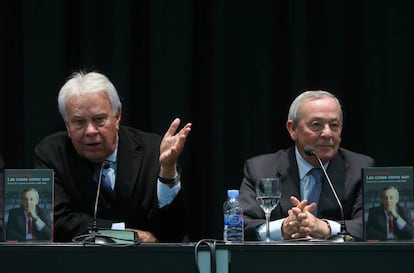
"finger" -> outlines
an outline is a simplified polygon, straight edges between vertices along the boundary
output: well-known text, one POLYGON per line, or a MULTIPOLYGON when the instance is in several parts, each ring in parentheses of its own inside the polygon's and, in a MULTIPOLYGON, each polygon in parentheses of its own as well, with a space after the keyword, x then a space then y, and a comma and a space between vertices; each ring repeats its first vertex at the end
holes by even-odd
POLYGON ((171 123, 169 128, 165 134, 165 136, 170 136, 174 135, 178 128, 181 122, 182 121, 178 118, 175 118, 172 123, 171 123))
POLYGON ((298 232, 293 233, 291 236, 292 239, 305 238, 309 236, 310 234, 310 232, 305 232, 301 231, 304 229, 299 229, 298 232))
POLYGON ((191 130, 192 123, 188 123, 183 127, 182 131, 187 131, 191 130))
POLYGON ((302 210, 296 207, 293 207, 291 210, 293 215, 297 216, 299 213, 302 213, 302 210))
POLYGON ((301 209, 302 210, 306 207, 307 203, 307 200, 303 200, 298 204, 297 208, 301 209))
POLYGON ((287 223, 283 232, 284 232, 285 236, 287 236, 287 238, 292 238, 292 234, 293 234, 298 232, 298 225, 296 224, 292 221, 291 221, 287 223))
POLYGON ((173 147, 174 151, 181 151, 183 148, 187 138, 191 130, 191 123, 187 123, 180 131, 177 135, 177 137, 175 145, 174 146, 176 147, 173 147))
POLYGON ((299 199, 298 199, 294 196, 290 196, 290 200, 293 206, 295 206, 295 207, 299 205, 300 203, 299 199))
POLYGON ((314 202, 312 203, 311 204, 304 207, 304 211, 305 210, 309 212, 312 212, 316 207, 316 203, 314 202))
POLYGON ((303 223, 307 221, 312 214, 308 212, 302 212, 297 215, 297 219, 303 223))
POLYGON ((310 235, 310 228, 306 226, 301 226, 300 228, 299 226, 298 233, 299 233, 303 236, 301 237, 304 237, 308 235, 310 235))
POLYGON ((178 139, 179 143, 184 143, 191 130, 192 123, 191 125, 191 123, 187 123, 180 131, 178 134, 178 139))
POLYGON ((298 201, 300 200, 295 197, 296 196, 291 196, 290 199, 292 204, 296 207, 302 210, 304 209, 307 204, 307 200, 298 201))

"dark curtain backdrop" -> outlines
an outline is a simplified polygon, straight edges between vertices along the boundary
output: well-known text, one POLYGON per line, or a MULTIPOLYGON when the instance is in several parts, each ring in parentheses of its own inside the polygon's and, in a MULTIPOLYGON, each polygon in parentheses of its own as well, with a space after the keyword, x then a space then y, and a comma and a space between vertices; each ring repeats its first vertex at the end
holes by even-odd
POLYGON ((222 207, 227 189, 239 187, 245 158, 287 147, 291 144, 285 125, 289 104, 298 93, 306 89, 326 89, 334 93, 342 100, 345 116, 342 147, 373 156, 380 166, 413 165, 413 11, 412 0, 310 1, 288 0, 239 1, 235 0, 158 0, 154 1, 52 0, 9 0, 1 2, 0 123, 0 150, 8 168, 29 168, 33 166, 33 147, 45 135, 64 128, 57 109, 57 93, 67 77, 77 69, 96 70, 107 75, 118 89, 123 101, 123 123, 162 135, 175 116, 194 123, 182 158, 184 190, 188 197, 188 206, 191 213, 191 239, 222 238, 222 207))

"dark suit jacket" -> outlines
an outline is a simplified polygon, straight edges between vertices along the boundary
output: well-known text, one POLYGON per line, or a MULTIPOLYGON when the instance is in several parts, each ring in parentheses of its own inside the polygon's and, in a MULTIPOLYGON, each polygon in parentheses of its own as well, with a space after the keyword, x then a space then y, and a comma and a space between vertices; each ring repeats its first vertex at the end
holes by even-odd
MULTIPOLYGON (((369 209, 367 224, 366 229, 367 240, 387 240, 387 219, 384 212, 384 208, 381 206, 377 207, 373 207, 369 209)), ((394 222, 394 232, 397 239, 413 239, 414 235, 414 230, 413 226, 412 219, 409 212, 405 209, 397 205, 397 213, 407 222, 406 226, 402 229, 398 229, 398 225, 394 222)))
MULTIPOLYGON (((6 240, 26 241, 26 219, 23 207, 15 208, 9 210, 8 220, 6 227, 6 240)), ((37 230, 36 226, 33 222, 33 234, 34 240, 51 240, 52 236, 52 223, 49 210, 48 210, 37 207, 36 212, 39 217, 46 225, 41 230, 37 230)))
MULTIPOLYGON (((280 176, 282 184, 282 195, 279 204, 271 215, 271 220, 287 217, 288 211, 292 206, 290 199, 292 195, 300 199, 300 182, 299 175, 294 146, 286 150, 280 150, 276 153, 260 155, 247 160, 244 167, 244 177, 241 185, 240 194, 240 198, 244 209, 245 231, 245 240, 257 240, 256 231, 256 227, 264 223, 265 221, 263 212, 256 202, 255 193, 255 179, 262 177, 271 177, 280 176)), ((330 162, 327 172, 330 177, 344 208, 344 215, 348 232, 357 239, 363 239, 363 222, 362 218, 363 214, 361 168, 374 165, 374 160, 366 155, 359 154, 340 148, 337 154, 330 162)), ((320 199, 318 206, 318 217, 327 219, 340 221, 341 215, 339 207, 333 194, 328 184, 324 183, 322 187, 320 199)))
MULTIPOLYGON (((126 227, 152 231, 160 241, 181 241, 186 233, 185 211, 181 190, 171 204, 161 209, 157 208, 157 178, 160 170, 159 161, 159 148, 161 137, 157 135, 143 132, 129 127, 121 126, 119 132, 119 138, 117 160, 117 171, 115 191, 116 198, 113 203, 102 194, 98 206, 98 217, 97 221, 98 227, 109 228, 113 222, 126 222, 126 227)), ((36 161, 36 168, 50 168, 55 171, 54 220, 54 241, 71 241, 74 236, 86 233, 92 222, 97 183, 93 181, 93 166, 88 160, 79 156, 75 150, 66 132, 59 132, 47 137, 38 144, 35 149, 36 161)))

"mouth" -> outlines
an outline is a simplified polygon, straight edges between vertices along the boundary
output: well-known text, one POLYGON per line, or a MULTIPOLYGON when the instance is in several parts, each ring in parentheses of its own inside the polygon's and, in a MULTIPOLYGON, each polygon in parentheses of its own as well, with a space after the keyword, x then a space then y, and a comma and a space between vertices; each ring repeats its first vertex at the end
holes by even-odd
POLYGON ((93 143, 85 143, 84 146, 88 149, 92 149, 92 150, 97 148, 101 146, 101 143, 95 142, 93 143))
POLYGON ((86 146, 97 146, 101 143, 99 142, 92 142, 88 143, 85 143, 86 146))
POLYGON ((98 143, 89 143, 85 145, 89 146, 96 146, 100 144, 98 143))
POLYGON ((333 148, 333 146, 331 145, 316 145, 317 148, 321 150, 328 150, 333 148))

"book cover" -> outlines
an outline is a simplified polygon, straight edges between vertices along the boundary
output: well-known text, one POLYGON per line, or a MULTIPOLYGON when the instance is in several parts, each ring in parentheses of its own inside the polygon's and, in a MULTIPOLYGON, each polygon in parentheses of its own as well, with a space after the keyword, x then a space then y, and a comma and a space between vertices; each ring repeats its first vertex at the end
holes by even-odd
POLYGON ((4 240, 3 239, 4 220, 4 168, 5 166, 3 158, 1 154, 0 155, 0 241, 4 240))
POLYGON ((8 241, 24 242, 27 241, 53 241, 53 182, 54 174, 52 169, 4 169, 4 225, 3 240, 8 241))
POLYGON ((373 240, 377 241, 396 240, 412 240, 414 237, 414 227, 413 223, 414 215, 414 197, 413 166, 402 166, 400 167, 375 167, 363 168, 362 171, 364 198, 363 200, 364 206, 363 222, 364 226, 364 236, 365 240, 369 241, 373 240))

